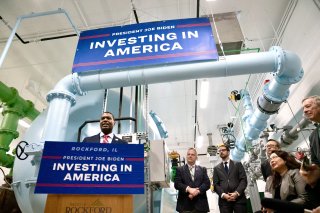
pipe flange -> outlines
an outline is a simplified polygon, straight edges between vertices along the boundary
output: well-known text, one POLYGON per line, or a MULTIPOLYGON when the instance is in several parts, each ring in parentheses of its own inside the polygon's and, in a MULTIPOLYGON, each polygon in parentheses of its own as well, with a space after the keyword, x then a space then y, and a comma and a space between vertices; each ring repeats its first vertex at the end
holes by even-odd
POLYGON ((26 100, 26 105, 23 110, 24 114, 22 117, 26 117, 24 116, 26 115, 34 109, 34 106, 33 102, 29 101, 31 100, 26 100))
POLYGON ((18 138, 19 134, 17 131, 9 129, 0 129, 0 134, 6 134, 13 135, 14 139, 18 138))
POLYGON ((277 46, 274 46, 270 48, 269 51, 274 52, 277 60, 276 59, 275 70, 274 74, 276 75, 280 75, 282 73, 283 69, 284 53, 283 49, 281 47, 277 46))
POLYGON ((277 113, 280 108, 280 106, 282 102, 278 102, 278 101, 271 100, 265 95, 261 96, 257 99, 257 106, 260 111, 268 115, 271 115, 277 113))
POLYGON ((16 101, 19 96, 19 92, 14 88, 12 87, 8 88, 10 89, 12 94, 8 97, 6 99, 5 98, 3 102, 5 102, 7 106, 12 106, 16 101))
POLYGON ((30 177, 30 178, 25 180, 25 186, 28 188, 36 185, 37 181, 37 177, 30 177))
POLYGON ((11 108, 7 108, 1 113, 4 115, 8 113, 10 113, 15 114, 21 118, 22 117, 24 117, 23 113, 20 112, 22 111, 17 110, 14 108, 13 108, 9 107, 11 108))
POLYGON ((295 76, 286 76, 282 75, 286 66, 286 62, 293 58, 290 57, 290 53, 288 53, 278 46, 274 46, 269 49, 269 50, 275 53, 276 59, 276 66, 275 70, 274 75, 276 75, 277 82, 278 82, 284 85, 290 85, 299 82, 302 78, 304 74, 304 72, 302 68, 298 71, 297 72, 295 76))
POLYGON ((294 84, 300 81, 303 78, 304 72, 302 68, 297 75, 296 76, 296 77, 285 76, 281 75, 283 76, 277 76, 276 80, 277 80, 278 83, 285 85, 289 85, 294 84))
POLYGON ((72 80, 73 88, 74 88, 76 93, 82 96, 87 94, 87 92, 82 90, 80 84, 80 78, 78 74, 79 73, 73 73, 72 76, 72 80))
POLYGON ((269 95, 267 95, 271 93, 269 89, 269 86, 270 82, 266 83, 263 89, 263 96, 268 100, 271 102, 277 103, 281 103, 280 104, 288 99, 290 93, 289 90, 286 91, 284 95, 281 98, 277 98, 269 95))
POLYGON ((54 99, 58 98, 62 99, 66 99, 67 100, 71 103, 71 106, 74 106, 76 104, 75 95, 67 91, 61 91, 54 90, 50 91, 46 98, 47 98, 47 101, 50 102, 54 99))

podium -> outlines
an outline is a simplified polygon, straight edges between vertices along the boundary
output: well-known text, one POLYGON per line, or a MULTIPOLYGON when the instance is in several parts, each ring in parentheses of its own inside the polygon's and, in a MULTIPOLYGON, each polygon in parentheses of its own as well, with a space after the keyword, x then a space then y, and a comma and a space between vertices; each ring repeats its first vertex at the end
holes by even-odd
POLYGON ((48 194, 47 200, 45 208, 45 213, 69 213, 76 212, 94 212, 115 213, 113 212, 120 213, 133 213, 133 195, 92 195, 70 194, 48 194))

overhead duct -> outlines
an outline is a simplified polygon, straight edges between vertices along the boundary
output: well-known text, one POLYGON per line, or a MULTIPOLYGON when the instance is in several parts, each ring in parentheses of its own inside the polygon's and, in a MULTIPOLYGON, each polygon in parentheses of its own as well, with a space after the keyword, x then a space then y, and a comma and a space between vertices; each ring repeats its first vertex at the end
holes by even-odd
POLYGON ((220 56, 227 55, 231 55, 240 54, 243 47, 243 43, 245 39, 243 34, 239 23, 238 18, 240 11, 234 11, 236 12, 231 12, 215 14, 210 15, 209 18, 212 25, 212 29, 216 29, 217 30, 213 30, 214 36, 214 38, 218 38, 217 45, 217 49, 220 56), (219 36, 217 35, 219 32, 219 36))

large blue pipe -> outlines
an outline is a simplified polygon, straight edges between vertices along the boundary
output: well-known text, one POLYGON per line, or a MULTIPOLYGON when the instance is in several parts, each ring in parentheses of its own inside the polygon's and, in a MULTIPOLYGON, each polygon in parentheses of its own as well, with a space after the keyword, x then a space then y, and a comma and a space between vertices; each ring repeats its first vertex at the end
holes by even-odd
POLYGON ((277 55, 277 62, 276 67, 275 78, 264 86, 263 93, 257 100, 257 108, 251 116, 247 118, 244 133, 240 140, 236 142, 235 147, 231 153, 231 158, 239 162, 243 157, 247 146, 252 146, 252 141, 258 139, 260 133, 265 129, 267 125, 267 121, 272 114, 276 113, 279 109, 281 104, 288 98, 289 94, 289 88, 292 84, 296 83, 302 79, 303 75, 303 70, 301 66, 301 62, 299 58, 294 59, 292 55, 284 51, 279 47, 272 47, 270 51, 274 51, 277 55))
POLYGON ((250 143, 259 136, 259 133, 263 130, 270 115, 278 111, 281 103, 286 100, 289 94, 288 90, 291 84, 298 82, 303 77, 303 72, 300 59, 296 54, 288 51, 284 51, 279 47, 272 47, 269 52, 226 56, 225 60, 209 62, 198 62, 186 64, 175 64, 163 66, 156 66, 143 68, 122 70, 91 72, 86 72, 78 74, 74 73, 63 78, 49 94, 47 98, 49 102, 49 108, 43 133, 43 141, 63 141, 65 138, 65 128, 68 124, 68 112, 75 101, 74 95, 83 95, 87 91, 129 86, 168 82, 191 79, 217 77, 223 77, 247 74, 272 72, 276 76, 270 83, 265 85, 263 96, 259 97, 258 102, 258 108, 248 120, 248 126, 242 139, 236 143, 236 147, 232 153, 233 159, 240 160, 244 156, 245 148, 245 141, 250 143))

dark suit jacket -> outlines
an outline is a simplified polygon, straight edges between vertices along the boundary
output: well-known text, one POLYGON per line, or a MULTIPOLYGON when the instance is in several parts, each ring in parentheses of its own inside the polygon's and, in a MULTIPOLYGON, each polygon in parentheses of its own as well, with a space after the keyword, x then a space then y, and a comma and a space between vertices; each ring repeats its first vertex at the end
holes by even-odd
POLYGON ((247 178, 243 165, 239 162, 234 161, 230 160, 229 166, 229 170, 228 175, 224 169, 224 167, 223 162, 214 167, 214 171, 213 178, 214 188, 215 192, 219 195, 219 206, 223 205, 227 205, 230 203, 226 201, 227 200, 221 198, 222 193, 231 193, 237 191, 240 195, 235 202, 240 204, 241 203, 246 203, 246 198, 244 192, 247 186, 247 178))
POLYGON ((317 127, 311 134, 309 138, 310 144, 311 159, 312 163, 314 163, 318 165, 320 165, 320 146, 319 133, 318 131, 319 127, 317 127))
POLYGON ((268 177, 272 175, 272 172, 269 160, 268 159, 266 160, 265 161, 261 163, 261 172, 263 176, 264 180, 265 181, 266 181, 268 177))
MULTIPOLYGON (((84 138, 83 141, 83 142, 87 142, 100 143, 100 132, 99 134, 84 138)), ((118 144, 127 144, 128 142, 123 140, 119 138, 114 135, 114 136, 111 143, 118 144)))
POLYGON ((187 164, 177 168, 175 177, 174 186, 178 191, 178 197, 176 209, 178 212, 190 210, 195 209, 199 211, 209 212, 209 206, 206 194, 206 192, 210 187, 210 181, 208 177, 206 168, 199 166, 195 166, 195 170, 194 181, 193 181, 187 164), (194 188, 199 188, 200 194, 193 198, 192 200, 188 198, 188 194, 186 191, 187 186, 194 188))

